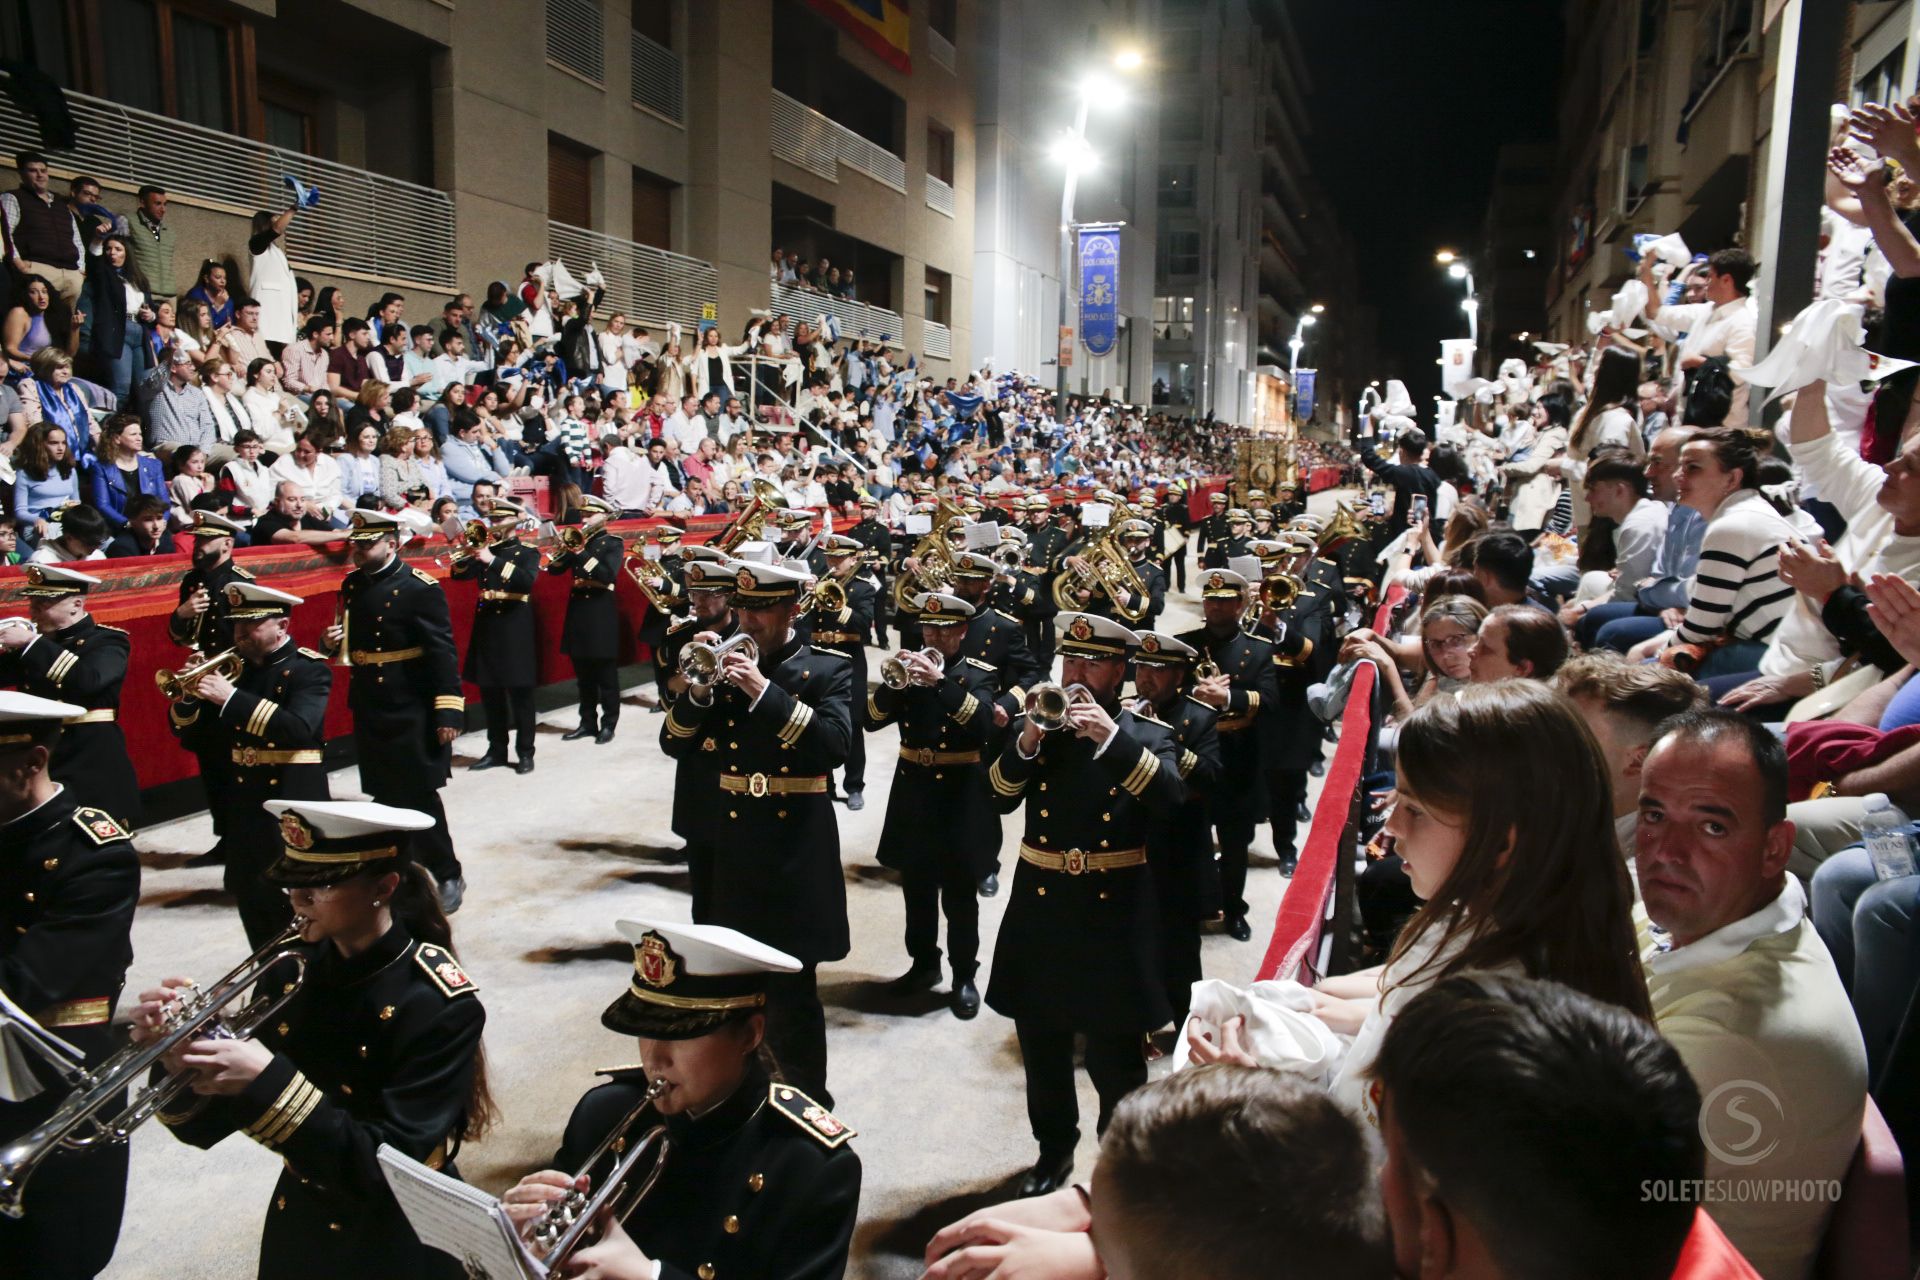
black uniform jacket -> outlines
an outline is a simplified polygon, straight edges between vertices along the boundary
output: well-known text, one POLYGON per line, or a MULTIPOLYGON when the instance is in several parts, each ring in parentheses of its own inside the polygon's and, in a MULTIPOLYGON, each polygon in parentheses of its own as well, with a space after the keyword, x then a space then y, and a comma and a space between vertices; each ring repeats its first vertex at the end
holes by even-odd
POLYGON ((491 545, 492 561, 483 565, 475 555, 456 558, 450 572, 456 578, 478 580, 480 592, 463 673, 466 679, 481 687, 531 687, 538 683, 537 631, 532 595, 541 564, 538 550, 513 538, 491 545))
POLYGON ((183 622, 170 614, 168 622, 169 635, 178 643, 211 656, 232 647, 233 630, 224 588, 233 581, 254 581, 253 575, 229 560, 205 570, 195 568, 188 570, 179 583, 179 601, 183 602, 202 586, 209 594, 209 606, 206 611, 183 622))
MULTIPOLYGON (((671 823, 672 830, 691 844, 711 838, 714 816, 719 807, 717 799, 717 744, 714 750, 705 749, 681 757, 677 762, 671 823)), ((669 672, 676 671, 681 654, 697 635, 710 628, 689 616, 674 622, 667 632, 656 660, 669 672)), ((737 630, 737 624, 731 616, 714 631, 721 641, 730 638, 737 630)))
POLYGON ((1163 917, 1196 922, 1206 914, 1204 889, 1212 858, 1213 844, 1209 806, 1219 785, 1222 766, 1215 709, 1185 694, 1177 700, 1167 721, 1173 729, 1179 773, 1188 787, 1184 801, 1166 813, 1154 816, 1149 837, 1150 862, 1163 917))
POLYGON ((995 733, 991 709, 997 673, 976 659, 956 658, 939 685, 894 690, 882 683, 868 694, 867 721, 870 730, 897 721, 900 734, 901 760, 895 773, 877 854, 881 866, 936 875, 949 862, 957 859, 977 868, 997 864, 1002 829, 986 778, 991 759, 983 750, 995 733))
POLYGON ((1261 746, 1258 724, 1279 700, 1271 643, 1237 629, 1225 638, 1216 639, 1204 628, 1180 634, 1177 638, 1212 660, 1230 680, 1229 700, 1216 722, 1222 760, 1222 775, 1211 810, 1215 821, 1238 822, 1258 821, 1265 811, 1265 787, 1260 784, 1261 746))
POLYGON ((463 728, 465 708, 446 595, 438 580, 422 570, 406 567, 396 555, 378 571, 355 570, 344 579, 344 655, 351 664, 349 699, 362 786, 375 795, 437 789, 448 779, 452 748, 437 741, 439 727, 463 728))
POLYGON ((621 627, 616 585, 625 553, 624 541, 618 534, 602 531, 592 536, 579 554, 557 549, 546 564, 547 573, 571 572, 573 576, 561 638, 561 651, 571 658, 610 662, 620 657, 621 627))
POLYGON ((961 656, 975 658, 997 671, 996 702, 1012 717, 1022 710, 1025 692, 1046 679, 1047 675, 1026 641, 1024 628, 1020 621, 1009 614, 990 608, 976 614, 969 624, 968 635, 961 649, 961 656))
POLYGON ((117 716, 130 655, 130 641, 126 631, 97 623, 89 614, 61 631, 38 637, 23 650, 0 661, 0 682, 17 685, 23 692, 79 706, 96 718, 64 726, 50 763, 50 775, 73 791, 78 803, 102 808, 128 827, 138 826, 142 815, 140 788, 117 716))
POLYGON ((207 752, 228 761, 233 777, 223 797, 232 817, 246 820, 249 830, 277 830, 277 822, 259 806, 268 798, 330 799, 326 768, 320 758, 332 673, 323 655, 286 642, 261 662, 246 662, 224 707, 192 698, 172 705, 169 721, 182 743, 197 752, 207 752), (309 753, 296 762, 285 757, 288 752, 309 753))

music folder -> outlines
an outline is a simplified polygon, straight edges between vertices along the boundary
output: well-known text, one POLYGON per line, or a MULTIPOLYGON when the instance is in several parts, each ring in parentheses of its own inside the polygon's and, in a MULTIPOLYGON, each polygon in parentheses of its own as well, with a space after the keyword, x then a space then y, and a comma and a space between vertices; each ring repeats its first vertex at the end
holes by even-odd
POLYGON ((21 1102, 34 1097, 48 1086, 47 1072, 35 1070, 36 1063, 50 1067, 56 1076, 68 1076, 83 1065, 84 1055, 67 1041, 41 1026, 0 989, 0 1101, 21 1102))
POLYGON ((383 1173, 407 1219, 421 1242, 460 1261, 468 1280, 545 1280, 548 1272, 528 1251, 495 1196, 426 1166, 385 1143, 376 1153, 383 1173))

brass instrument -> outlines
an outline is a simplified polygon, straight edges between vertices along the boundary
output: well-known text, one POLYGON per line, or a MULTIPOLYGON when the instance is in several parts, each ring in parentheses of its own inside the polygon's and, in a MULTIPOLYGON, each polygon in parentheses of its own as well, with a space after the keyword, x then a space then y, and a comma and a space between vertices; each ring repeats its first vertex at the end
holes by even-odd
POLYGON ((1260 587, 1260 605, 1263 612, 1281 612, 1291 607, 1298 598, 1302 585, 1298 579, 1281 572, 1263 577, 1260 587))
POLYGON ((660 577, 664 582, 665 576, 657 561, 649 560, 644 554, 630 551, 624 560, 624 567, 651 607, 665 617, 672 617, 674 610, 674 602, 670 594, 664 593, 651 585, 651 578, 660 577))
POLYGON ((527 1232, 528 1243, 538 1252, 543 1274, 557 1275, 566 1270, 566 1263, 608 1212, 617 1223, 631 1213, 652 1189, 664 1170, 672 1145, 665 1125, 657 1122, 631 1142, 628 1135, 640 1124, 643 1113, 665 1091, 665 1081, 651 1081, 646 1094, 600 1142, 581 1167, 580 1174, 590 1172, 609 1151, 619 1152, 619 1159, 591 1194, 574 1189, 552 1204, 527 1232), (650 1155, 652 1163, 642 1176, 635 1176, 636 1166, 650 1155))
POLYGON ((162 669, 155 672, 155 684, 169 701, 178 702, 195 696, 195 688, 200 680, 209 675, 218 674, 231 683, 237 681, 245 663, 236 650, 230 649, 220 654, 194 662, 175 671, 162 669))
MULTIPOLYGON (((904 660, 904 651, 884 659, 880 665, 880 675, 883 683, 893 690, 903 690, 911 684, 911 669, 904 660)), ((930 658, 939 672, 944 673, 944 656, 937 650, 928 648, 918 651, 921 655, 930 658)))
POLYGON ((476 518, 465 522, 460 536, 455 542, 451 558, 456 561, 465 560, 492 541, 492 535, 489 523, 483 519, 476 518))
POLYGON ((907 558, 916 560, 919 565, 918 573, 904 570, 896 576, 892 589, 896 609, 904 616, 913 614, 911 599, 924 594, 949 591, 953 582, 953 569, 958 549, 950 544, 948 534, 951 529, 964 528, 965 512, 949 497, 943 494, 938 500, 930 531, 919 539, 907 558))
POLYGON ((730 555, 742 543, 761 539, 767 521, 775 512, 785 506, 785 495, 777 483, 765 477, 755 475, 747 483, 748 501, 715 539, 713 545, 730 555))
POLYGON ((586 526, 570 526, 561 527, 557 532, 556 540, 562 551, 569 554, 578 554, 585 549, 590 533, 586 526))
POLYGON ((202 1039, 248 1039, 286 1005, 304 980, 307 956, 290 948, 307 924, 297 917, 292 925, 207 990, 189 986, 165 1013, 163 1034, 148 1043, 128 1045, 92 1068, 79 1067, 65 1073, 71 1092, 49 1119, 0 1148, 0 1213, 20 1218, 25 1184, 42 1160, 58 1150, 75 1151, 126 1142, 133 1129, 163 1109, 191 1084, 189 1072, 148 1084, 150 1070, 185 1044, 202 1039), (282 959, 295 964, 293 980, 242 1004, 237 1003, 282 959))
POLYGON ((738 653, 750 661, 758 661, 759 655, 757 644, 750 635, 742 632, 714 645, 697 641, 688 644, 683 650, 679 661, 678 674, 687 684, 705 687, 712 684, 718 676, 724 658, 731 653, 738 653))
POLYGON ((1221 669, 1211 656, 1204 656, 1195 664, 1194 671, 1196 681, 1210 680, 1219 677, 1222 673, 1221 669))
POLYGON ((1070 707, 1093 701, 1093 695, 1087 687, 1078 683, 1065 687, 1049 681, 1034 685, 1025 695, 1023 710, 1029 721, 1045 733, 1057 731, 1067 725, 1070 707))
POLYGON ((1025 561, 1025 548, 1022 543, 1008 541, 999 545, 991 556, 997 568, 1004 573, 1011 574, 1017 572, 1023 568, 1025 561))
POLYGON ((1111 600, 1120 619, 1130 624, 1136 624, 1146 619, 1151 595, 1121 544, 1116 525, 1079 553, 1091 568, 1090 574, 1065 566, 1055 578, 1052 589, 1054 602, 1060 610, 1072 612, 1083 608, 1076 595, 1082 591, 1103 593, 1111 600), (1136 602, 1129 607, 1119 604, 1119 589, 1124 589, 1136 602))
POLYGON ((816 610, 836 615, 847 606, 847 594, 845 586, 839 579, 829 576, 819 581, 809 594, 805 603, 806 610, 816 610))

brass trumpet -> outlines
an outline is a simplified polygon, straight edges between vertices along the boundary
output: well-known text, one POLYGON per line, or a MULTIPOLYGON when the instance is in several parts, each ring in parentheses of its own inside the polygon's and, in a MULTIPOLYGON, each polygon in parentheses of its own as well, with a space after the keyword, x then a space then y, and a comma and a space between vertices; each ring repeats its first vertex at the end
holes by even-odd
POLYGON ((718 676, 724 658, 731 653, 736 653, 750 661, 758 662, 759 654, 757 644, 751 636, 741 632, 716 644, 695 641, 686 646, 679 659, 678 674, 689 685, 710 686, 718 676))
POLYGON ((847 606, 847 593, 844 584, 837 578, 825 577, 812 590, 806 603, 806 609, 837 614, 847 606))
POLYGON ((1079 683, 1064 687, 1056 683, 1044 682, 1034 685, 1025 695, 1023 709, 1029 721, 1044 733, 1051 733, 1064 727, 1068 722, 1070 709, 1074 706, 1094 701, 1091 691, 1079 683))
POLYGON ((148 1084, 150 1070, 183 1045, 200 1039, 248 1039, 286 1005, 304 980, 307 958, 304 952, 287 948, 303 932, 306 921, 296 918, 292 925, 207 990, 190 987, 166 1011, 163 1035, 151 1042, 128 1045, 93 1068, 77 1068, 66 1074, 71 1091, 51 1118, 0 1148, 0 1214, 20 1218, 25 1184, 40 1163, 56 1150, 78 1150, 126 1142, 133 1129, 163 1109, 191 1084, 191 1073, 173 1076, 148 1084), (240 1003, 270 969, 283 960, 294 962, 293 982, 276 985, 271 993, 240 1003))
MULTIPOLYGON (((911 683, 911 669, 905 660, 905 651, 885 658, 880 665, 881 681, 888 687, 895 690, 905 690, 911 683)), ((928 648, 919 651, 920 655, 930 658, 938 671, 944 674, 944 656, 936 649, 928 648)))
POLYGON ((528 1243, 539 1252, 543 1274, 557 1275, 607 1212, 615 1222, 622 1220, 649 1194, 664 1170, 672 1145, 665 1125, 657 1122, 631 1141, 627 1137, 641 1122, 641 1117, 665 1089, 663 1080, 650 1082, 646 1094, 588 1156, 580 1172, 590 1171, 610 1151, 620 1152, 619 1159, 591 1194, 574 1189, 552 1204, 527 1232, 528 1243), (639 1162, 651 1155, 652 1165, 641 1175, 634 1174, 639 1162))
POLYGON ((556 541, 563 552, 569 554, 578 554, 584 550, 590 535, 586 527, 569 525, 561 528, 556 533, 556 541))
POLYGON ((195 688, 200 680, 209 675, 218 674, 231 683, 237 680, 245 662, 235 650, 230 649, 220 654, 192 663, 175 671, 162 669, 155 672, 155 684, 169 701, 179 702, 195 696, 195 688))
POLYGON ((996 548, 991 557, 998 569, 1007 574, 1018 572, 1025 564, 1025 547, 1018 543, 1006 542, 996 548))
POLYGON ((1260 588, 1260 603, 1263 611, 1282 612, 1291 607, 1298 598, 1302 583, 1289 574, 1279 573, 1263 578, 1260 588))

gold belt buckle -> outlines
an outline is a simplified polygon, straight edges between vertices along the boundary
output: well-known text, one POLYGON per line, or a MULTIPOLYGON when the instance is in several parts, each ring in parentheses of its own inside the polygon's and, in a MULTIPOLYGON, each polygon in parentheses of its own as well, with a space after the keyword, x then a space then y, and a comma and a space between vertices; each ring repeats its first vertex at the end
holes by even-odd
POLYGON ((1063 852, 1063 869, 1066 874, 1077 876, 1086 872, 1088 868, 1087 853, 1083 849, 1074 848, 1063 852))
POLYGON ((909 762, 924 766, 932 765, 932 753, 930 749, 908 749, 906 756, 909 762))
POLYGON ((756 772, 748 776, 748 795, 757 798, 763 798, 769 794, 769 778, 765 773, 756 772))
POLYGON ((244 767, 252 767, 256 765, 257 761, 257 749, 250 746, 242 749, 242 758, 241 762, 244 767))

